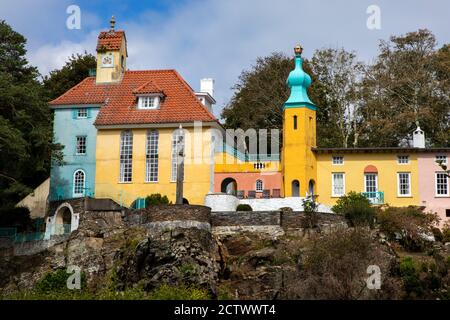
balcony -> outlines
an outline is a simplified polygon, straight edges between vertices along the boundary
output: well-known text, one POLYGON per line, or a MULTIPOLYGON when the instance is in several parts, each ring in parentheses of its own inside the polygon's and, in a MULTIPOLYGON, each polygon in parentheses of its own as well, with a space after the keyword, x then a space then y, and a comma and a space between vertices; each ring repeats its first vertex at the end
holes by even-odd
POLYGON ((377 191, 379 192, 365 192, 361 193, 368 199, 369 199, 370 203, 374 205, 379 205, 384 204, 384 192, 377 191))

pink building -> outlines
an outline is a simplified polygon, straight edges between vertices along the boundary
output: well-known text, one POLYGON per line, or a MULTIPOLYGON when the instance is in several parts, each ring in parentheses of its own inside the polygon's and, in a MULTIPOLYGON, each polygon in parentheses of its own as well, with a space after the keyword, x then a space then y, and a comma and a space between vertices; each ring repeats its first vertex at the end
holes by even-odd
POLYGON ((442 226, 446 222, 450 222, 450 179, 443 170, 436 162, 437 160, 441 160, 450 168, 450 154, 447 149, 440 152, 437 148, 435 152, 420 153, 418 157, 419 188, 420 200, 420 204, 425 207, 425 211, 430 211, 435 212, 440 216, 442 226))

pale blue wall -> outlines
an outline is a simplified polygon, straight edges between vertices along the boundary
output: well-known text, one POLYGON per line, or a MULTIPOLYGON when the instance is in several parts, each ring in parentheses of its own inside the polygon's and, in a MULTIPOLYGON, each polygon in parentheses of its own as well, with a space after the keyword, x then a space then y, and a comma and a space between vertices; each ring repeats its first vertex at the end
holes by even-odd
POLYGON ((95 163, 96 141, 96 129, 93 124, 99 111, 99 106, 71 106, 63 108, 55 108, 54 113, 54 136, 55 142, 63 145, 64 165, 60 166, 53 165, 51 169, 50 192, 50 200, 67 199, 73 198, 73 175, 76 170, 81 169, 85 172, 85 181, 86 193, 91 196, 94 196, 95 178, 95 163), (86 136, 86 155, 76 155, 76 136, 86 136), (79 119, 75 117, 77 107, 88 108, 88 117, 79 119))

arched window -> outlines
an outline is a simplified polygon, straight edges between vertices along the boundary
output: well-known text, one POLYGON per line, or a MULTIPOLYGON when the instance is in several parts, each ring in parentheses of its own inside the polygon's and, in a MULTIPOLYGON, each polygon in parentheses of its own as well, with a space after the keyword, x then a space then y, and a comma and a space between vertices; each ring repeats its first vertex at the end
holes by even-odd
POLYGON ((293 180, 291 184, 292 190, 292 197, 299 197, 300 195, 300 184, 298 180, 293 180))
MULTIPOLYGON (((178 158, 178 154, 182 149, 184 153, 184 133, 183 129, 178 129, 173 132, 172 139, 172 166, 171 177, 171 181, 175 181, 177 180, 178 158)), ((182 180, 184 180, 184 177, 182 177, 182 180)))
POLYGON ((120 154, 120 182, 132 182, 132 162, 133 140, 133 135, 131 131, 123 131, 121 135, 120 154))
POLYGON ((295 114, 293 117, 293 124, 294 130, 297 130, 297 117, 295 114))
POLYGON ((256 181, 256 188, 255 188, 257 192, 262 192, 263 190, 263 181, 259 179, 257 180, 256 181))
POLYGON ((75 171, 73 178, 73 195, 74 197, 78 197, 83 196, 85 188, 85 175, 84 171, 80 169, 80 170, 75 171))

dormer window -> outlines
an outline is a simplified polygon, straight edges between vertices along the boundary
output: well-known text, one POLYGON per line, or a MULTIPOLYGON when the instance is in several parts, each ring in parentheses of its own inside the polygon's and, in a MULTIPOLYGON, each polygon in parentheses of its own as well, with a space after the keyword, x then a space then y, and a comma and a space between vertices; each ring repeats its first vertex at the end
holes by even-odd
POLYGON ((158 109, 159 107, 159 103, 160 97, 158 96, 140 96, 138 100, 138 109, 158 109))

